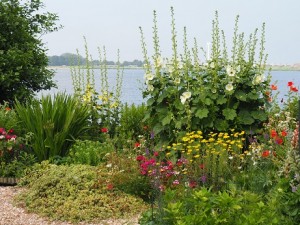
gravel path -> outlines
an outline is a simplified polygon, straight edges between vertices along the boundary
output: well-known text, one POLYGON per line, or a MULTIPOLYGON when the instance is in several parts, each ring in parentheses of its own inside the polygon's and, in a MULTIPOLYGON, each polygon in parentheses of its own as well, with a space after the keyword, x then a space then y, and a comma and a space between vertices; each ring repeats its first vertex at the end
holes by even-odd
MULTIPOLYGON (((14 196, 22 191, 22 189, 18 187, 8 186, 0 186, 0 225, 73 225, 70 223, 58 221, 50 221, 45 218, 39 216, 35 214, 26 212, 26 210, 22 208, 14 206, 13 201, 14 196)), ((126 220, 112 220, 102 221, 101 223, 93 224, 83 223, 79 223, 79 225, 133 225, 137 225, 138 218, 134 218, 130 221, 126 220)))

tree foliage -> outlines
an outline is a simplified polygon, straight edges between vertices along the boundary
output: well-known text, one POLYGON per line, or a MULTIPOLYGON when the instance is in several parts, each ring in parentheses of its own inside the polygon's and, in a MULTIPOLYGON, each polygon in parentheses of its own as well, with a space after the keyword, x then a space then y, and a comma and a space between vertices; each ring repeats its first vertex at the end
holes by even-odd
POLYGON ((41 10, 44 6, 41 0, 28 0, 24 1, 16 0, 1 0, 0 3, 0 94, 0 103, 6 101, 12 103, 15 98, 22 101, 30 97, 34 96, 34 93, 45 89, 49 89, 55 86, 54 82, 52 81, 53 71, 47 69, 48 61, 46 53, 46 49, 40 38, 43 35, 57 30, 56 22, 58 19, 58 15, 49 12, 41 13, 41 10))

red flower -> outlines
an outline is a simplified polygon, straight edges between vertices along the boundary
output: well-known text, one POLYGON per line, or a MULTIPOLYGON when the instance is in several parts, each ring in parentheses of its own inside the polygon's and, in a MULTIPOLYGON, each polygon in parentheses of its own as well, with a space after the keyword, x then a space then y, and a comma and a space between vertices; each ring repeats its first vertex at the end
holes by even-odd
POLYGON ((205 165, 203 164, 201 164, 199 165, 200 169, 204 169, 205 167, 205 165))
POLYGON ((272 138, 277 137, 277 133, 276 130, 271 130, 271 136, 272 138))
POLYGON ((273 84, 271 86, 272 91, 273 90, 277 90, 277 86, 273 84))
POLYGON ((154 154, 154 156, 157 156, 155 157, 159 156, 159 153, 155 151, 154 154))
POLYGON ((277 138, 276 141, 277 144, 281 145, 283 143, 283 139, 281 138, 277 138))
POLYGON ((145 161, 147 159, 142 155, 138 155, 136 158, 137 161, 145 161))
POLYGON ((298 90, 295 86, 291 85, 293 86, 290 86, 290 91, 294 92, 298 92, 298 90))
POLYGON ((281 133, 282 138, 283 137, 286 137, 287 135, 287 133, 284 129, 281 133))
POLYGON ((12 134, 14 131, 14 129, 11 129, 7 132, 10 134, 12 134))
POLYGON ((113 190, 114 187, 113 184, 109 183, 108 185, 107 183, 107 190, 113 190))
POLYGON ((136 148, 140 147, 141 144, 138 142, 137 141, 134 145, 135 149, 136 148))
POLYGON ((190 181, 189 184, 190 189, 191 188, 195 188, 197 186, 197 182, 195 181, 190 181))
POLYGON ((270 151, 269 150, 265 150, 262 154, 262 157, 268 157, 270 155, 270 151))
POLYGON ((107 133, 108 132, 108 128, 104 127, 102 128, 101 129, 102 134, 103 133, 107 133))
POLYGON ((288 84, 289 87, 293 86, 293 82, 289 81, 288 84))

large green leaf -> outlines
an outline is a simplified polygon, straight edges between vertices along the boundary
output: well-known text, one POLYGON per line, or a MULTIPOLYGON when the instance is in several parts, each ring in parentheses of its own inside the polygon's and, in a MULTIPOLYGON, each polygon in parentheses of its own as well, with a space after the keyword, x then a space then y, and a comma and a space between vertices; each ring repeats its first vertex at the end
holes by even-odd
POLYGON ((162 120, 162 125, 165 126, 169 124, 170 124, 170 123, 172 119, 172 113, 171 112, 167 113, 167 114, 162 120))
POLYGON ((267 119, 267 114, 263 111, 252 111, 251 114, 251 116, 255 119, 262 121, 268 120, 267 119))
POLYGON ((245 110, 241 110, 243 111, 240 111, 238 115, 238 119, 241 124, 249 125, 253 124, 255 120, 253 118, 249 112, 245 110))
POLYGON ((238 90, 237 92, 236 90, 235 96, 236 98, 242 101, 246 101, 247 99, 247 95, 244 91, 240 90, 238 90))
POLYGON ((234 120, 236 117, 237 116, 236 111, 235 109, 231 109, 227 108, 222 110, 222 114, 223 114, 226 120, 234 120))
POLYGON ((209 110, 206 108, 201 108, 197 110, 195 114, 195 116, 201 119, 204 118, 208 117, 209 110))

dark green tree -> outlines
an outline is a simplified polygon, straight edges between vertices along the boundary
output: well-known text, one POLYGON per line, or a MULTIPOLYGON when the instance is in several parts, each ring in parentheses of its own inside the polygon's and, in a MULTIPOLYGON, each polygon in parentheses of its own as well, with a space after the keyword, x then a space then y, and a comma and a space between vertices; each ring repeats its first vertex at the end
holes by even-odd
POLYGON ((55 31, 60 28, 56 24, 58 17, 57 15, 49 12, 41 13, 41 10, 44 6, 41 0, 0 0, 0 103, 7 101, 12 104, 15 98, 22 101, 34 96, 35 92, 48 89, 56 86, 52 79, 54 71, 47 69, 48 62, 48 58, 46 54, 47 50, 40 37, 47 33, 55 31))

